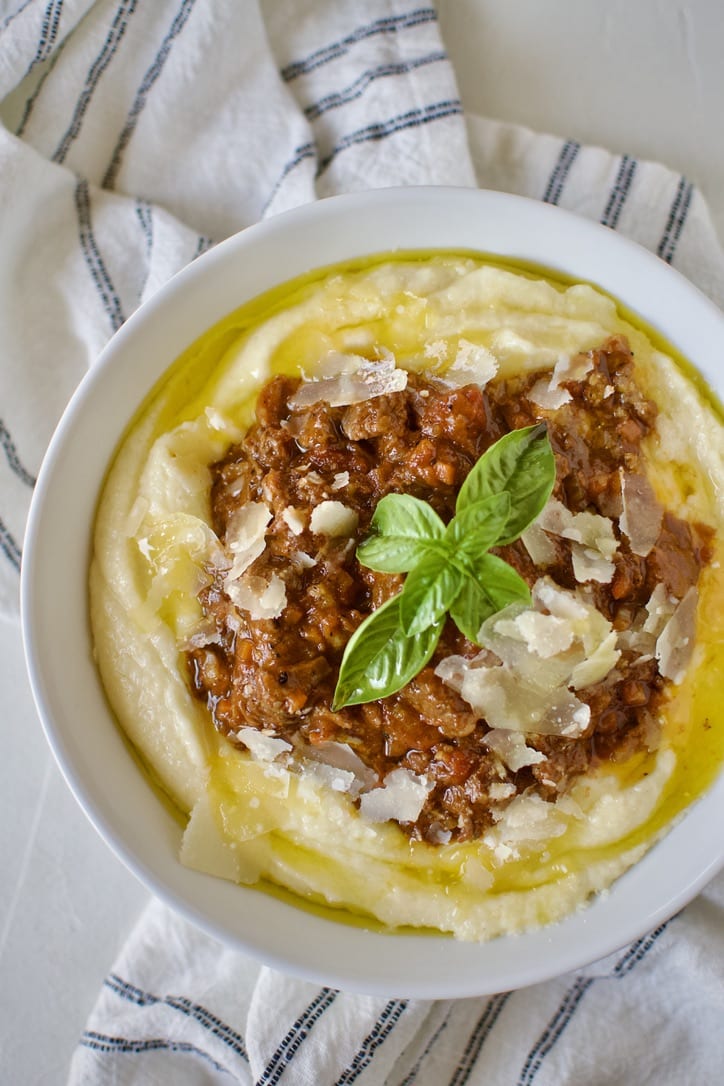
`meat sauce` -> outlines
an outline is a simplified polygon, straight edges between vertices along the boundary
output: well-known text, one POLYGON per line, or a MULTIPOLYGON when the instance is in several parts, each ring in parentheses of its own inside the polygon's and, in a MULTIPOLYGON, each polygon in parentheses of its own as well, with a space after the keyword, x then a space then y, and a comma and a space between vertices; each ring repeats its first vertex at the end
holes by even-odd
MULTIPOLYGON (((656 660, 624 650, 613 677, 577 692, 591 708, 590 725, 582 737, 527 736, 527 744, 545 755, 544 760, 513 773, 482 742, 489 726, 433 672, 440 659, 451 654, 476 655, 479 651, 448 619, 433 660, 401 692, 381 700, 332 712, 330 708, 346 643, 364 618, 402 588, 403 576, 374 572, 356 562, 356 545, 365 535, 378 500, 390 492, 405 492, 429 502, 446 522, 452 517, 457 493, 474 463, 501 435, 539 420, 542 414, 529 395, 540 373, 456 388, 411 373, 405 390, 342 408, 320 403, 291 411, 288 405, 300 379, 277 376, 260 393, 253 428, 212 469, 211 505, 215 532, 224 540, 232 515, 247 501, 265 502, 272 514, 264 550, 248 571, 268 579, 273 572, 285 582, 287 603, 279 618, 254 621, 228 599, 220 572, 199 597, 215 632, 209 642, 187 650, 192 690, 207 704, 216 727, 233 741, 240 727, 262 728, 302 749, 332 741, 348 744, 380 781, 399 766, 426 777, 433 785, 417 821, 401 827, 412 836, 433 842, 471 839, 484 833, 501 807, 501 781, 510 785, 505 803, 527 789, 554 800, 572 778, 607 760, 622 760, 657 743, 659 711, 667 683, 659 673, 656 660), (310 531, 311 512, 325 500, 339 500, 359 516, 355 539, 331 537, 310 531), (294 531, 282 513, 295 510, 294 531)), ((558 473, 553 496, 575 513, 587 511, 618 519, 622 507, 620 470, 645 475, 641 443, 654 425, 657 408, 636 386, 633 359, 625 339, 617 336, 589 354, 594 366, 581 381, 562 382, 573 397, 547 421, 558 473)), ((665 513, 657 542, 646 559, 632 553, 625 535, 620 534, 611 583, 586 586, 596 606, 619 632, 631 627, 659 582, 681 599, 711 556, 711 531, 665 513)), ((569 541, 552 536, 556 558, 544 567, 534 565, 522 541, 495 550, 531 585, 544 573, 564 588, 576 589, 569 541)))

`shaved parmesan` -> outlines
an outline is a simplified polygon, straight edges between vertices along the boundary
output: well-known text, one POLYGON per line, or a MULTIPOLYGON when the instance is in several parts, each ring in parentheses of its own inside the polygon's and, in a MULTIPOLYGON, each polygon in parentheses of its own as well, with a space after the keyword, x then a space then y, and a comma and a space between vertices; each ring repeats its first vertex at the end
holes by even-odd
POLYGON ((677 684, 682 682, 694 648, 695 636, 696 612, 698 596, 696 588, 691 587, 681 601, 658 638, 655 651, 660 673, 677 684))
POLYGON ((573 542, 572 547, 572 562, 575 579, 580 585, 593 580, 598 583, 607 584, 611 582, 615 571, 615 564, 593 549, 587 548, 573 542))
POLYGON ((343 356, 338 371, 335 375, 303 382, 288 401, 289 408, 293 410, 310 406, 323 401, 333 407, 346 406, 363 402, 378 396, 403 391, 407 385, 408 375, 406 370, 396 368, 395 361, 391 356, 374 363, 358 355, 343 356))
POLYGON ((334 741, 325 741, 318 744, 300 746, 297 753, 304 758, 305 772, 311 763, 321 763, 327 770, 340 772, 345 780, 350 774, 352 779, 347 790, 354 796, 364 789, 371 789, 377 779, 373 770, 364 763, 348 744, 334 741))
POLYGON ((259 870, 244 872, 235 845, 225 840, 217 823, 209 797, 204 793, 194 805, 182 839, 180 854, 181 863, 186 867, 236 882, 254 882, 258 878, 259 870))
POLYGON ((645 558, 657 542, 661 529, 663 518, 663 509, 657 500, 651 484, 645 476, 628 474, 619 469, 623 510, 619 522, 620 529, 628 538, 632 553, 645 558))
POLYGON ((573 627, 563 619, 556 616, 526 609, 512 619, 501 619, 495 623, 495 632, 526 642, 534 653, 545 659, 563 652, 571 646, 574 636, 573 627))
POLYGON ((592 356, 587 353, 572 356, 561 354, 554 368, 551 383, 552 387, 557 388, 563 382, 581 381, 593 368, 594 364, 592 356))
POLYGON ((445 340, 440 339, 432 341, 427 341, 424 346, 424 357, 435 360, 439 363, 446 361, 448 353, 448 346, 445 340))
POLYGON ((575 692, 603 679, 621 658, 616 633, 606 618, 574 593, 560 588, 548 578, 541 578, 533 587, 531 609, 514 604, 488 619, 481 628, 479 641, 488 651, 471 660, 461 656, 448 657, 439 663, 435 673, 449 685, 485 719, 491 729, 526 734, 553 734, 573 738, 584 734, 590 723, 590 707, 577 697, 575 692))
POLYGON ((358 521, 358 515, 356 511, 338 501, 328 500, 320 503, 313 511, 311 516, 310 525, 312 532, 319 534, 324 534, 331 537, 352 536, 357 529, 358 521))
POLYGON ((313 762, 305 765, 304 773, 313 777, 330 787, 333 791, 350 793, 356 795, 359 789, 355 789, 356 780, 354 773, 331 766, 321 762, 313 762))
POLYGON ((561 355, 555 365, 551 376, 549 380, 542 378, 535 382, 529 394, 529 398, 540 407, 550 410, 556 410, 572 400, 572 395, 568 390, 561 387, 562 382, 579 381, 593 368, 593 359, 587 355, 577 355, 572 358, 567 355, 561 355))
POLYGON ((561 588, 549 577, 539 578, 532 589, 532 599, 535 606, 539 609, 544 609, 557 616, 568 620, 575 624, 585 623, 589 616, 590 608, 581 600, 577 594, 561 588))
MULTIPOLYGON (((545 761, 545 755, 526 744, 524 736, 520 732, 504 729, 494 728, 485 735, 483 741, 487 747, 496 753, 505 766, 513 772, 532 765, 545 761)), ((489 792, 491 800, 501 800, 515 793, 515 785, 495 782, 490 787, 489 792)))
POLYGON ((235 733, 237 738, 244 743, 251 754, 253 759, 257 761, 270 762, 275 760, 279 755, 292 750, 291 744, 282 739, 270 735, 251 727, 243 727, 235 733))
POLYGON ((232 564, 227 576, 227 581, 233 581, 240 577, 264 551, 266 529, 272 518, 271 512, 266 504, 261 502, 248 502, 235 511, 228 523, 225 544, 232 554, 232 564))
POLYGON ((622 652, 617 648, 618 635, 613 629, 587 657, 573 668, 570 684, 574 690, 579 690, 603 680, 615 666, 620 658, 622 652))
POLYGON ((305 524, 303 512, 291 506, 287 506, 281 513, 282 519, 293 534, 298 536, 304 530, 305 524))
POLYGON ((230 599, 239 609, 247 611, 253 620, 270 619, 280 616, 286 604, 286 587, 284 581, 276 574, 272 574, 268 581, 261 577, 246 574, 238 580, 226 580, 225 590, 230 599))
POLYGON ((498 361, 494 354, 484 346, 473 343, 460 337, 455 358, 451 364, 442 374, 444 380, 456 384, 465 384, 474 383, 483 387, 496 376, 499 366, 498 361))
POLYGON ((539 567, 552 564, 556 558, 556 548, 544 530, 537 523, 533 523, 523 532, 520 538, 535 565, 539 567))
POLYGON ((556 410, 572 400, 572 395, 568 390, 555 387, 551 387, 551 383, 544 379, 540 379, 534 383, 529 393, 529 399, 538 406, 546 410, 556 410))
POLYGON ((609 518, 586 512, 574 514, 559 501, 551 499, 538 517, 533 527, 570 541, 574 573, 578 584, 593 580, 602 583, 610 583, 616 569, 612 560, 619 546, 613 531, 613 523, 609 518))
POLYGON ((425 777, 419 777, 406 768, 397 768, 387 775, 382 786, 362 795, 360 799, 360 812, 369 822, 382 822, 390 820, 401 822, 415 822, 420 815, 429 791, 429 786, 425 777))
POLYGON ((316 559, 305 552, 300 550, 293 553, 291 557, 292 564, 298 569, 300 570, 312 568, 317 565, 317 559, 316 559))
POLYGON ((524 793, 517 797, 502 811, 495 827, 483 837, 483 842, 491 852, 495 867, 511 859, 518 859, 524 851, 539 851, 551 840, 566 832, 567 822, 565 813, 558 810, 557 804, 550 803, 533 793, 524 793))
POLYGON ((660 582, 655 588, 646 606, 647 617, 643 624, 643 631, 658 638, 677 606, 677 600, 669 595, 664 584, 660 582))
MULTIPOLYGON (((516 792, 516 788, 514 784, 510 782, 493 782, 488 789, 488 793, 491 800, 496 801, 500 801, 514 796, 516 792)), ((519 733, 513 733, 517 736, 519 733)), ((541 752, 534 752, 537 754, 541 752)))

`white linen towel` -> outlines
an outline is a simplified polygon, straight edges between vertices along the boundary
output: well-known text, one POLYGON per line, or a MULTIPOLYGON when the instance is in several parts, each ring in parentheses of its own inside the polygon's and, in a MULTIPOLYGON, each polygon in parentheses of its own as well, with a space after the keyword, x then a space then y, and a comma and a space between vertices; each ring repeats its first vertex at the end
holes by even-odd
MULTIPOLYGON (((77 382, 115 329, 174 272, 221 238, 266 215, 334 192, 397 184, 446 183, 502 189, 559 204, 620 230, 674 264, 720 304, 724 304, 724 262, 705 205, 691 183, 660 166, 472 116, 464 119, 432 6, 421 0, 158 0, 15 0, 0 7, 0 179, 4 199, 0 219, 0 416, 0 606, 12 618, 16 605, 20 544, 32 484, 52 429, 77 382)), ((108 976, 71 1065, 71 1084, 204 1083, 425 1086, 716 1082, 724 1053, 724 880, 720 877, 692 905, 662 928, 576 975, 492 998, 431 1003, 355 996, 283 976, 225 948, 152 901, 108 976)))

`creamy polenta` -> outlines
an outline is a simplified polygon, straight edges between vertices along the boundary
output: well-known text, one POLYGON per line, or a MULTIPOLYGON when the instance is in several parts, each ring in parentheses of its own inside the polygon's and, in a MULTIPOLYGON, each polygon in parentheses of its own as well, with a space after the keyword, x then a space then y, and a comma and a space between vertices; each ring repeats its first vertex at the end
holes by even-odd
MULTIPOLYGON (((295 281, 241 307, 190 346, 138 411, 107 474, 96 521, 90 578, 91 620, 99 672, 115 715, 154 780, 185 820, 181 862, 242 884, 277 884, 306 900, 391 927, 425 927, 477 941, 556 921, 608 886, 641 856, 715 776, 724 754, 724 725, 717 707, 724 678, 724 579, 721 572, 724 433, 720 416, 687 370, 610 298, 588 285, 563 282, 474 255, 414 254, 337 267, 295 281), (508 701, 489 732, 500 777, 489 787, 491 817, 479 833, 428 820, 423 835, 410 833, 435 781, 405 763, 382 780, 338 737, 319 756, 272 724, 230 732, 214 726, 212 694, 204 701, 194 689, 193 651, 214 645, 218 635, 205 603, 211 585, 230 585, 228 608, 246 621, 285 621, 284 570, 266 579, 251 575, 274 530, 341 540, 349 562, 360 539, 359 515, 345 503, 345 471, 315 481, 312 525, 290 505, 274 517, 265 497, 247 504, 245 521, 231 542, 214 529, 211 494, 213 469, 252 427, 258 393, 273 376, 302 377, 300 405, 334 397, 394 396, 419 374, 447 389, 530 377, 525 402, 551 427, 584 376, 578 360, 612 339, 625 336, 641 394, 659 409, 650 432, 641 440, 647 475, 656 505, 685 523, 709 530, 709 552, 697 580, 696 605, 668 592, 610 623, 595 610, 596 586, 611 580, 616 545, 647 555, 621 511, 591 522, 553 502, 523 538, 530 559, 543 564, 533 587, 533 606, 504 613, 482 638, 484 661, 470 654, 438 661, 435 674, 452 687, 473 719, 489 716, 476 701, 510 664, 501 645, 539 655, 545 669, 570 658, 559 687, 570 710, 556 737, 587 735, 586 690, 608 681, 638 635, 649 643, 667 687, 657 702, 650 739, 628 756, 601 759, 561 787, 539 775, 516 777, 545 760, 536 727, 556 735, 555 715, 526 727, 508 701), (576 584, 554 585, 545 573, 546 538, 572 548, 576 584), (560 651, 546 637, 563 635, 560 651)), ((622 468, 621 495, 629 488, 628 522, 643 508, 622 468)))

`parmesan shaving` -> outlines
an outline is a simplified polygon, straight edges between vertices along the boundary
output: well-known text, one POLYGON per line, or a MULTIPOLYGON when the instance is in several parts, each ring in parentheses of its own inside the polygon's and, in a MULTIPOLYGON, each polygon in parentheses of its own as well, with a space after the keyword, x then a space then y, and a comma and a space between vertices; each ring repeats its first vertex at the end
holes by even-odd
POLYGON ((599 553, 606 558, 612 558, 619 547, 613 531, 613 523, 609 518, 596 514, 585 512, 573 514, 563 504, 555 499, 550 499, 535 523, 546 531, 578 543, 599 553))
POLYGON ((261 502, 247 502, 234 512, 227 527, 226 544, 232 555, 232 564, 227 576, 227 581, 233 581, 239 578, 264 551, 266 529, 272 518, 271 512, 266 504, 261 502))
POLYGON ((294 567, 300 570, 312 568, 317 565, 317 559, 300 550, 295 552, 291 557, 291 560, 294 567))
POLYGON ((542 378, 535 382, 529 393, 530 400, 544 409, 551 410, 556 410, 572 400, 572 395, 568 390, 561 387, 562 382, 580 381, 593 369, 593 359, 587 355, 578 355, 572 358, 567 355, 561 355, 555 365, 551 376, 549 380, 542 378))
POLYGON ((363 789, 371 789, 377 780, 376 775, 372 769, 366 765, 348 744, 335 741, 325 741, 314 745, 304 745, 298 748, 298 754, 304 758, 305 770, 313 762, 318 762, 332 770, 338 770, 345 774, 351 774, 354 779, 348 790, 355 796, 363 789))
POLYGON ((619 469, 621 483, 622 511, 619 521, 620 530, 628 537, 631 552, 644 558, 650 553, 657 541, 660 533, 663 519, 663 509, 657 500, 651 485, 645 476, 628 474, 619 469))
POLYGON ((662 632, 666 624, 675 611, 677 604, 677 600, 669 595, 664 584, 660 582, 655 588, 646 606, 647 617, 644 622, 642 628, 644 632, 657 638, 662 632))
POLYGON ((387 395, 404 390, 407 385, 408 375, 406 370, 396 368, 394 357, 389 356, 373 363, 358 355, 342 356, 345 361, 341 363, 338 372, 332 376, 303 382, 288 401, 289 408, 293 410, 310 406, 323 401, 334 407, 347 406, 363 402, 381 395, 387 395))
POLYGON ((552 388, 558 388, 562 382, 580 382, 589 373, 593 370, 594 364, 592 356, 588 353, 572 355, 561 354, 554 368, 551 383, 552 388))
POLYGON ((575 593, 559 588, 548 578, 541 578, 533 587, 531 609, 513 604, 483 623, 479 639, 486 652, 471 660, 458 656, 446 658, 437 665, 436 674, 449 685, 485 719, 491 729, 525 734, 553 734, 573 738, 584 734, 591 721, 590 707, 576 696, 576 692, 604 679, 620 658, 616 632, 604 616, 575 593), (500 662, 491 664, 489 653, 500 662))
POLYGON ((483 387, 496 376, 499 366, 498 360, 492 352, 485 347, 460 337, 455 358, 451 364, 443 373, 443 379, 447 382, 459 385, 474 383, 483 387))
POLYGON ((237 580, 226 580, 225 590, 230 599, 239 609, 247 611, 252 620, 272 619, 280 616, 286 604, 286 587, 284 581, 276 574, 272 574, 269 582, 261 577, 246 574, 237 580))
MULTIPOLYGON (((524 736, 519 732, 496 728, 487 733, 483 741, 489 749, 495 752, 506 767, 513 772, 532 765, 545 761, 545 755, 526 744, 524 736)), ((515 785, 495 782, 490 787, 489 792, 491 800, 500 800, 516 793, 515 785)))
POLYGON ((534 521, 522 534, 520 538, 534 564, 538 567, 552 564, 556 558, 556 548, 544 530, 534 521))
POLYGON ((208 874, 238 882, 251 884, 258 880, 260 868, 250 868, 242 863, 238 848, 232 843, 225 840, 217 824, 214 811, 207 795, 203 794, 194 805, 187 825, 183 835, 179 858, 184 866, 208 874))
POLYGON ((659 665, 659 672, 677 685, 682 682, 693 651, 695 640, 696 612, 698 597, 696 587, 691 587, 684 596, 658 638, 656 644, 655 655, 659 665))
POLYGON ((602 556, 599 552, 576 543, 572 543, 572 562, 574 574, 577 583, 582 584, 593 580, 598 583, 607 584, 611 582, 615 571, 614 563, 602 556))
POLYGON ((552 839, 561 835, 566 831, 567 821, 564 812, 558 810, 556 805, 546 801, 534 793, 524 793, 515 798, 505 809, 498 820, 496 826, 483 837, 483 843, 491 850, 493 863, 497 866, 511 859, 519 858, 522 851, 540 850, 552 839))
POLYGON ((291 744, 280 738, 269 735, 252 727, 243 727, 236 732, 236 737, 245 744, 255 761, 270 762, 275 760, 279 755, 292 750, 291 744))
POLYGON ((301 511, 291 506, 287 506, 281 513, 282 519, 293 534, 298 536, 304 530, 305 524, 304 517, 301 511))
POLYGON ((322 534, 332 537, 352 536, 356 531, 358 523, 358 513, 339 501, 327 500, 322 502, 313 510, 310 521, 310 528, 313 533, 322 534))
POLYGON ((538 406, 546 410, 556 410, 572 400, 572 395, 568 390, 560 388, 553 388, 550 383, 544 379, 540 379, 534 383, 529 393, 529 399, 538 406))
POLYGON ((387 775, 382 786, 362 795, 360 799, 360 811, 363 817, 371 822, 382 822, 390 820, 401 822, 415 822, 420 815, 429 791, 429 786, 425 777, 419 777, 406 768, 397 768, 387 775))

